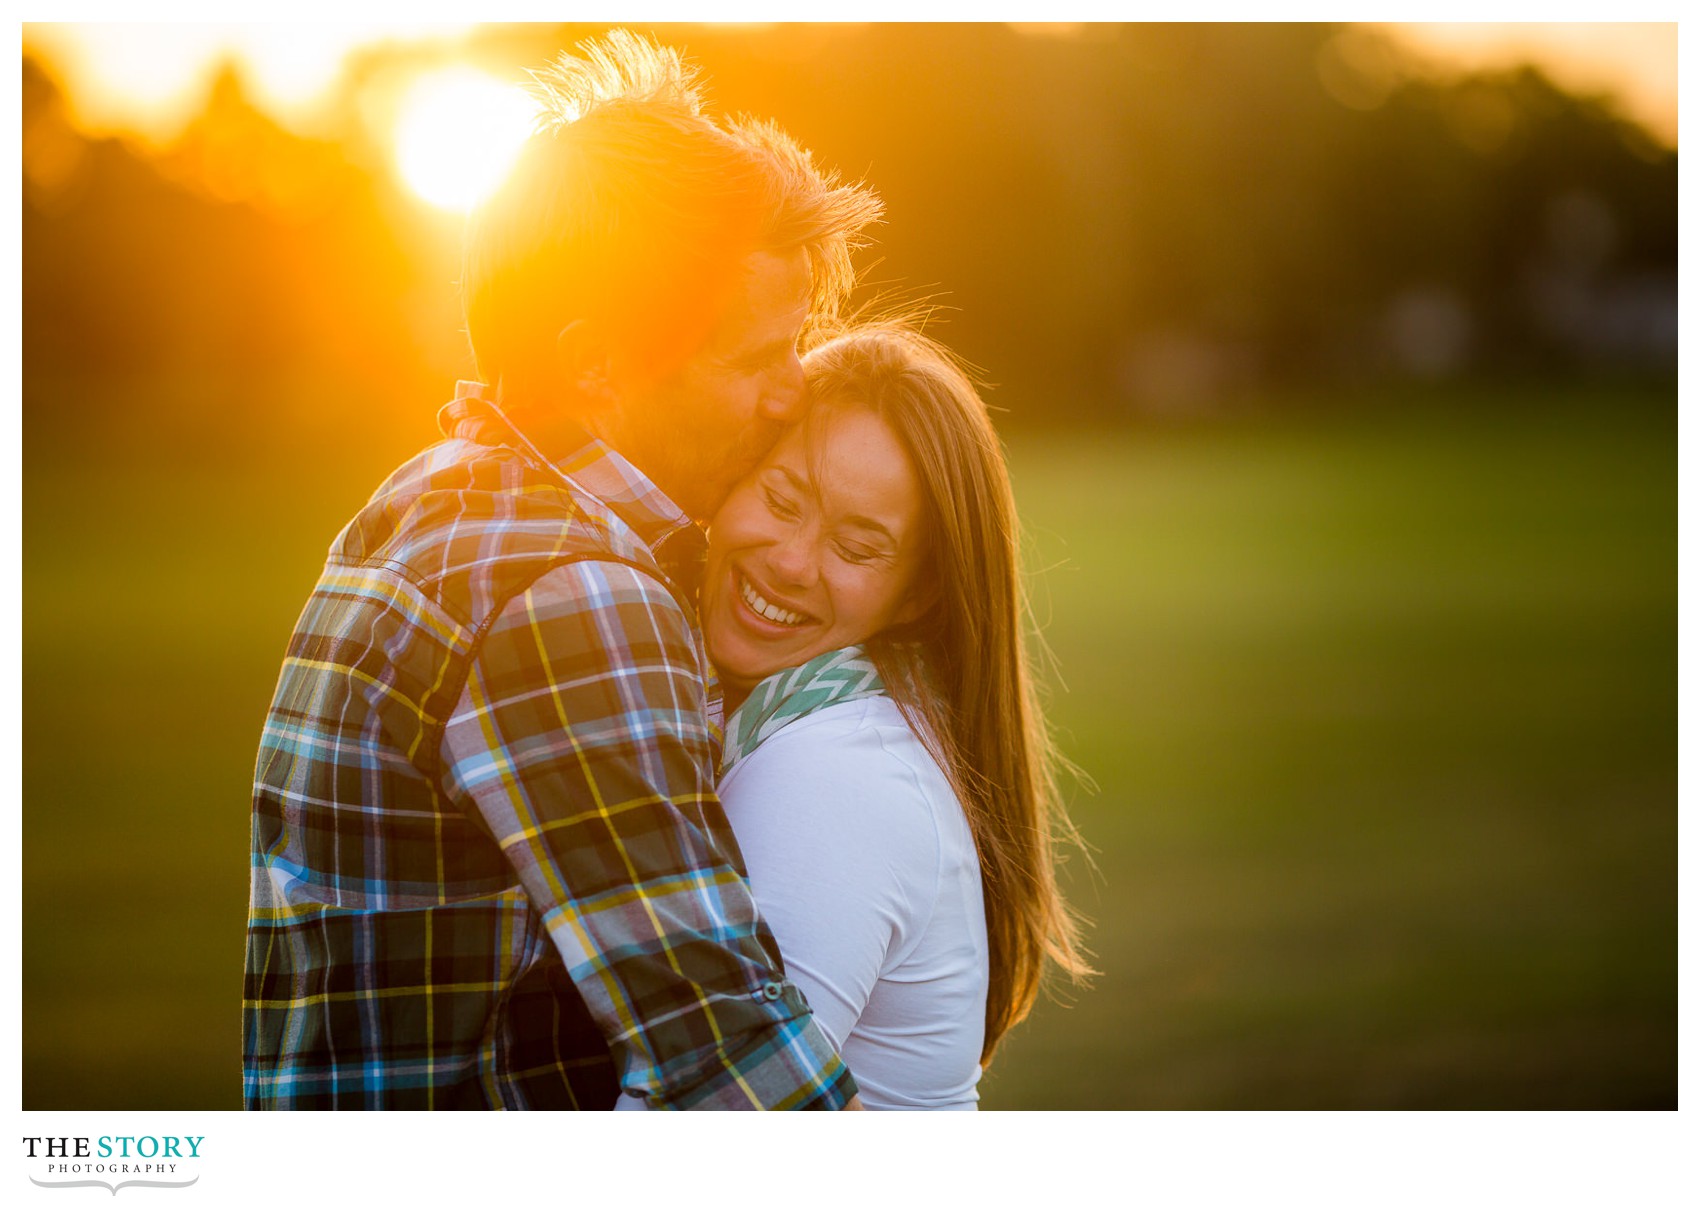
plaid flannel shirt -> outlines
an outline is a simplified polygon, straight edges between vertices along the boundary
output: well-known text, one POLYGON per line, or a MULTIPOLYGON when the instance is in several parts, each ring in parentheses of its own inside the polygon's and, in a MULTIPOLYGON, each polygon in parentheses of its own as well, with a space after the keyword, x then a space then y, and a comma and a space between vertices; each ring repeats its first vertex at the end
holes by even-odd
POLYGON ((464 383, 440 420, 448 437, 395 472, 338 538, 292 636, 261 742, 254 791, 244 1016, 244 1104, 252 1108, 609 1108, 621 1088, 668 1108, 840 1108, 855 1086, 781 967, 774 939, 753 905, 738 851, 714 793, 719 699, 690 603, 704 548, 703 534, 623 458, 589 437, 567 461, 547 462, 513 436, 482 385, 464 383))

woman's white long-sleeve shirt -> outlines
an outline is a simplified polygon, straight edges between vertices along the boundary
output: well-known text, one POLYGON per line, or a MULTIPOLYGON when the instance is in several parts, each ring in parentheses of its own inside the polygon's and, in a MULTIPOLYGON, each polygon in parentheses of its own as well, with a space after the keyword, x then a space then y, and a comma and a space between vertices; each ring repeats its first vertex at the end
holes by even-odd
POLYGON ((823 708, 786 725, 728 771, 718 792, 744 856, 758 907, 776 935, 786 972, 803 991, 828 1037, 839 1047, 870 1109, 975 1109, 987 990, 988 952, 979 865, 966 817, 947 779, 889 698, 880 695, 823 708))
POLYGON ((880 695, 824 707, 783 726, 725 773, 718 792, 743 854, 758 907, 776 936, 787 975, 803 991, 821 1026, 849 1066, 869 1109, 975 1109, 988 980, 988 951, 979 866, 967 821, 949 782, 889 698, 880 695))

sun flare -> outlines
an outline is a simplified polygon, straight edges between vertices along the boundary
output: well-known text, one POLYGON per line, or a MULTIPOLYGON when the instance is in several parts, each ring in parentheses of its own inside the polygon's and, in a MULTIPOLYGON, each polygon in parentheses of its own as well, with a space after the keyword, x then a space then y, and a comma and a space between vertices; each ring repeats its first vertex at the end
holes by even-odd
POLYGON ((416 194, 429 203, 448 210, 467 211, 502 182, 531 130, 538 106, 522 89, 473 68, 455 67, 433 72, 418 80, 401 103, 395 134, 396 161, 403 179, 416 194))

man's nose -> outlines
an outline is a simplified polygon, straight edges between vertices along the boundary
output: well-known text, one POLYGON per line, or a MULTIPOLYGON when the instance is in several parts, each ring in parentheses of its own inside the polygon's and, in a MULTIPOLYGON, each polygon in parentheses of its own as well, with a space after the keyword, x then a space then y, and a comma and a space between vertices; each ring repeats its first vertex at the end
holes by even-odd
POLYGON ((783 367, 774 373, 763 395, 762 410, 765 416, 778 423, 787 424, 801 415, 804 399, 804 376, 800 361, 793 353, 783 367))

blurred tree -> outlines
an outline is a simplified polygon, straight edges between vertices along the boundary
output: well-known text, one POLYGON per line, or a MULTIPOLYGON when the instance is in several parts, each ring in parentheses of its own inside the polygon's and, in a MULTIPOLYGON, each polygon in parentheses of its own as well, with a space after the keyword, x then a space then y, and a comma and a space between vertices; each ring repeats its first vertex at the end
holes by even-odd
MULTIPOLYGON (((1419 77, 1391 43, 1361 29, 1322 25, 1084 25, 1065 36, 1035 36, 999 24, 650 28, 702 64, 715 104, 777 118, 828 164, 871 179, 890 204, 863 294, 934 298, 945 307, 940 335, 988 372, 1017 425, 1218 404, 1251 387, 1490 373, 1570 375, 1582 369, 1675 375, 1676 158, 1594 99, 1566 95, 1533 69, 1438 82, 1419 77)), ((241 376, 321 365, 393 385, 467 369, 453 303, 453 231, 400 194, 359 108, 423 54, 399 45, 368 51, 343 87, 339 143, 302 141, 249 103, 233 67, 211 89, 201 116, 162 156, 76 134, 50 77, 25 60, 25 371, 184 367, 241 376)), ((479 33, 464 53, 516 75, 605 26, 496 26, 479 33)))

